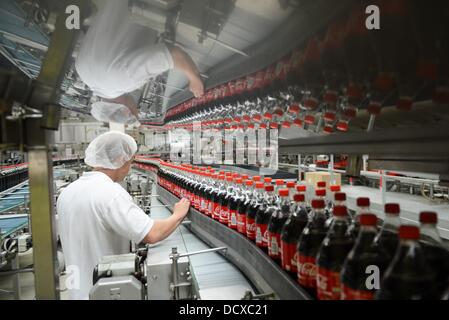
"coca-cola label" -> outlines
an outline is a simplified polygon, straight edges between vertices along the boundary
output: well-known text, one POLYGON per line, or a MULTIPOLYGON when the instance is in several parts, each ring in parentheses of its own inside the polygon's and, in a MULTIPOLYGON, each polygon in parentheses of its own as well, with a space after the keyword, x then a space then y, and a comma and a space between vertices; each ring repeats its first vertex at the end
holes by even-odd
POLYGON ((228 222, 228 226, 233 229, 236 229, 237 227, 237 221, 236 210, 230 210, 229 215, 228 222))
POLYGON ((215 203, 214 204, 213 218, 216 220, 219 220, 220 218, 221 206, 219 204, 215 203))
POLYGON ((280 253, 281 257, 281 264, 282 268, 288 271, 292 272, 297 273, 297 261, 296 263, 297 255, 297 247, 296 243, 288 243, 284 241, 281 241, 281 249, 280 253))
POLYGON ((246 229, 247 237, 252 240, 254 240, 256 236, 256 226, 255 219, 251 218, 247 218, 246 221, 246 229))
POLYGON ((256 224, 256 243, 258 246, 267 248, 268 246, 268 225, 266 224, 256 224))
POLYGON ((281 241, 280 234, 274 233, 269 232, 269 243, 268 250, 269 256, 275 259, 281 258, 280 257, 280 245, 281 241))
POLYGON ((373 300, 374 298, 374 292, 366 290, 358 290, 352 289, 344 284, 342 284, 341 287, 341 300, 373 300))
POLYGON ((225 206, 221 206, 220 215, 219 221, 222 223, 226 224, 228 223, 229 213, 228 208, 225 206))
POLYGON ((246 215, 238 212, 237 215, 237 230, 239 233, 246 234, 246 215))
POLYGON ((300 285, 306 288, 312 288, 312 289, 316 288, 316 277, 317 273, 316 260, 314 256, 306 256, 299 253, 297 262, 298 266, 298 281, 300 285))
POLYGON ((340 300, 341 292, 340 273, 324 268, 317 267, 317 295, 319 300, 340 300))

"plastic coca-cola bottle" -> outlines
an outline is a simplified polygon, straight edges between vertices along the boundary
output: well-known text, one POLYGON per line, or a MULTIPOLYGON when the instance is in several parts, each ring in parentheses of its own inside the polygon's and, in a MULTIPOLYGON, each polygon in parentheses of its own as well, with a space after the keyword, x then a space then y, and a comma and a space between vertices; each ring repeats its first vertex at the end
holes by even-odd
POLYGON ((210 184, 204 189, 206 206, 205 213, 206 215, 212 217, 213 205, 213 200, 212 198, 215 191, 218 187, 218 174, 212 173, 214 174, 211 174, 210 184))
POLYGON ((264 182, 256 182, 256 187, 255 192, 251 201, 247 208, 246 217, 246 234, 248 239, 255 241, 256 239, 256 223, 255 219, 259 208, 262 204, 264 199, 264 182))
POLYGON ((331 216, 330 212, 329 207, 326 200, 326 193, 327 195, 326 189, 316 189, 315 192, 315 197, 318 199, 323 199, 321 200, 325 201, 325 213, 328 220, 331 216))
POLYGON ((420 243, 424 251, 427 260, 433 272, 436 276, 436 280, 435 285, 436 293, 439 297, 449 285, 449 278, 448 274, 449 266, 449 251, 447 247, 443 242, 440 236, 437 228, 438 218, 436 212, 420 212, 420 243))
POLYGON ((325 209, 325 204, 323 199, 314 199, 312 202, 312 209, 311 216, 299 239, 297 248, 298 256, 297 265, 298 263, 298 281, 300 285, 308 291, 311 295, 316 296, 316 277, 317 273, 316 260, 316 256, 323 240, 326 236, 327 230, 325 226, 326 217, 324 209, 325 209))
POLYGON ((252 180, 246 180, 245 182, 245 186, 246 186, 243 191, 243 198, 239 203, 238 207, 237 208, 237 231, 242 234, 246 236, 246 213, 249 205, 253 197, 255 191, 255 187, 253 190, 254 181, 252 180))
POLYGON ((294 196, 296 192, 295 187, 296 189, 296 182, 292 181, 288 181, 286 184, 287 188, 289 191, 289 197, 291 204, 294 204, 294 196))
POLYGON ((256 224, 256 245, 260 248, 266 252, 268 252, 268 225, 271 217, 277 208, 276 202, 276 198, 274 194, 274 185, 265 185, 265 195, 264 199, 262 203, 258 208, 255 220, 256 224))
POLYGON ((220 213, 219 222, 226 225, 228 224, 229 214, 229 203, 230 199, 233 195, 234 194, 235 186, 233 182, 234 180, 232 176, 228 176, 226 179, 227 184, 226 185, 226 191, 224 196, 220 198, 220 213))
MULTIPOLYGON (((330 211, 330 216, 326 221, 326 227, 330 227, 333 221, 333 207, 338 206, 346 206, 346 194, 341 192, 336 192, 334 195, 334 201, 332 207, 330 211)), ((352 221, 348 214, 347 218, 350 224, 352 221)))
POLYGON ((356 201, 357 208, 356 213, 353 219, 348 231, 353 237, 357 237, 360 228, 359 217, 361 214, 370 212, 370 202, 369 198, 363 197, 359 197, 356 201))
POLYGON ((295 204, 291 214, 283 226, 281 233, 281 265, 283 269, 289 272, 292 276, 297 277, 297 244, 300 236, 308 221, 308 211, 305 202, 305 195, 299 193, 294 195, 295 204))
POLYGON ((354 240, 347 232, 349 225, 347 210, 345 206, 334 206, 333 211, 334 220, 319 250, 316 258, 317 270, 317 295, 319 300, 340 300, 341 294, 340 274, 342 266, 347 256, 354 244, 354 240))
POLYGON ((219 175, 219 183, 218 187, 212 194, 212 202, 213 206, 212 211, 212 217, 213 219, 218 221, 220 218, 221 206, 220 201, 224 198, 226 194, 226 190, 225 177, 224 175, 219 175))
POLYGON ((377 234, 377 217, 373 214, 365 213, 359 215, 360 229, 355 244, 343 264, 341 272, 341 300, 373 300, 376 291, 388 264, 388 261, 385 256, 374 243, 374 239, 377 234), (370 281, 369 277, 373 277, 374 284, 370 281))
POLYGON ((400 210, 399 204, 389 203, 385 205, 385 219, 381 229, 379 233, 375 239, 375 243, 380 247, 388 254, 390 261, 392 260, 396 252, 399 243, 398 230, 401 224, 399 216, 400 210))
POLYGON ((280 263, 281 255, 280 249, 281 243, 281 235, 282 229, 285 223, 290 215, 291 205, 290 207, 289 193, 289 189, 280 189, 278 193, 280 198, 280 202, 279 205, 274 212, 269 221, 268 230, 268 252, 269 256, 277 262, 280 263))
POLYGON ((436 298, 435 285, 435 276, 426 259, 424 251, 419 243, 420 232, 418 226, 402 225, 399 229, 400 244, 392 262, 386 271, 380 286, 380 290, 376 294, 376 299, 383 300, 413 300, 432 299, 436 298))
POLYGON ((237 210, 239 206, 240 203, 244 198, 242 187, 243 178, 236 178, 235 181, 235 187, 234 192, 231 196, 228 203, 229 212, 228 227, 235 230, 237 229, 237 210))

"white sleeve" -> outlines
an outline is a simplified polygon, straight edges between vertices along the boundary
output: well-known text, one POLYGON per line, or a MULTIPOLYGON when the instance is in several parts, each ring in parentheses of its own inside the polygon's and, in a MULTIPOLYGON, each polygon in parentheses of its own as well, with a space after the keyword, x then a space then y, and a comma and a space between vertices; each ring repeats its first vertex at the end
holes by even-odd
POLYGON ((132 201, 131 197, 127 197, 122 195, 118 195, 109 203, 106 214, 103 218, 105 225, 120 235, 136 243, 141 243, 153 226, 154 220, 150 218, 132 201))
POLYGON ((141 79, 147 79, 174 68, 174 64, 172 56, 170 52, 165 44, 159 44, 155 45, 143 46, 142 47, 129 53, 129 54, 126 58, 127 63, 126 66, 126 74, 132 79, 140 80, 141 79))

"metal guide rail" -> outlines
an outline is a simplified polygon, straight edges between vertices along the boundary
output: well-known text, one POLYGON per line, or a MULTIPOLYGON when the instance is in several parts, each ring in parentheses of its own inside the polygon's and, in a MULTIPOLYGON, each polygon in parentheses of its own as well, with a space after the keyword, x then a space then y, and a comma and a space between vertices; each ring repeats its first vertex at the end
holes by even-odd
MULTIPOLYGON (((276 297, 283 300, 312 300, 311 296, 307 293, 297 284, 296 280, 292 278, 285 272, 268 256, 252 242, 242 235, 235 231, 191 208, 188 216, 191 222, 187 227, 196 235, 201 239, 213 247, 228 247, 226 257, 242 271, 245 275, 261 293, 269 293, 274 292, 276 297)), ((158 200, 167 205, 171 205, 179 201, 179 198, 160 186, 157 186, 157 194, 160 196, 158 200)))

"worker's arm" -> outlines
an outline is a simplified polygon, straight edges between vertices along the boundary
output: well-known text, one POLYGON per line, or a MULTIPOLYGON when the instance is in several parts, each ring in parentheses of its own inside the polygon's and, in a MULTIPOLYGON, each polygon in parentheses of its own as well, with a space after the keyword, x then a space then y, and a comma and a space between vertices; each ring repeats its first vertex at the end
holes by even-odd
POLYGON ((204 93, 204 86, 202 81, 198 70, 195 64, 188 54, 178 47, 174 46, 174 47, 170 49, 170 53, 171 53, 175 69, 178 69, 184 72, 188 79, 190 83, 189 87, 195 97, 201 97, 204 93))
POLYGON ((175 204, 173 210, 173 214, 169 218, 162 220, 155 220, 153 226, 146 236, 142 241, 146 243, 153 244, 163 240, 169 236, 179 225, 187 214, 190 206, 190 202, 186 199, 182 199, 181 201, 175 204))

